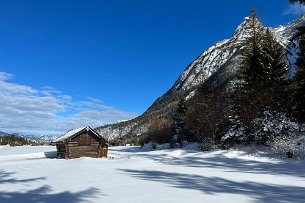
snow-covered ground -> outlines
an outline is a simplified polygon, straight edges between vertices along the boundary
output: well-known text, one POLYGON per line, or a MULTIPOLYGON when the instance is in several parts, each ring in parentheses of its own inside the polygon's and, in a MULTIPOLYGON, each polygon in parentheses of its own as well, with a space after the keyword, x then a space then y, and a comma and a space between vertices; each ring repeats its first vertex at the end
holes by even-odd
POLYGON ((68 203, 89 202, 143 202, 147 203, 164 202, 213 202, 238 203, 242 202, 291 203, 305 202, 305 161, 299 160, 278 160, 251 156, 239 151, 224 151, 202 152, 179 150, 170 150, 144 151, 137 147, 111 147, 109 152, 110 158, 106 159, 82 158, 70 160, 54 159, 54 147, 31 147, 0 147, 0 202, 6 203, 17 202, 27 203, 62 202, 68 203))

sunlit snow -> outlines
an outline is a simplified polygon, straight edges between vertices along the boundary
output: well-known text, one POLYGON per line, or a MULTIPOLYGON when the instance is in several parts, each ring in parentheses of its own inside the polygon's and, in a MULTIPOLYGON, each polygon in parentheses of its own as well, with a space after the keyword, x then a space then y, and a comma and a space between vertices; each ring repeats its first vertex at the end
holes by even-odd
POLYGON ((83 158, 68 160, 53 158, 55 147, 0 147, 0 202, 44 203, 63 202, 67 203, 88 202, 153 202, 237 202, 241 203, 246 202, 252 203, 275 202, 283 203, 294 202, 304 202, 305 194, 305 162, 293 160, 279 160, 247 155, 243 152, 218 150, 210 152, 202 152, 182 150, 159 150, 151 151, 137 147, 110 147, 109 158, 96 159, 92 158, 83 158))

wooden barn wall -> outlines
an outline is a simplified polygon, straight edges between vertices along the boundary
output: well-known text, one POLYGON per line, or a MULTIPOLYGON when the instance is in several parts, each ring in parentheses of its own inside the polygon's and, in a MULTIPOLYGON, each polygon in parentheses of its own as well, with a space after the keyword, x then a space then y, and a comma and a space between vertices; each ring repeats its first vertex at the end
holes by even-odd
POLYGON ((106 143, 101 143, 99 142, 99 138, 95 137, 97 136, 91 132, 85 132, 75 137, 70 141, 67 143, 69 158, 88 157, 95 157, 93 158, 100 157, 107 157, 108 155, 108 147, 106 143))
POLYGON ((69 151, 69 158, 89 157, 91 157, 95 158, 99 157, 99 145, 83 146, 74 145, 69 143, 68 145, 69 151))
POLYGON ((99 139, 94 133, 90 132, 83 132, 65 143, 66 144, 56 144, 57 149, 59 158, 72 158, 87 157, 91 157, 95 158, 100 157, 107 157, 108 155, 108 145, 105 143, 100 141, 100 137, 99 139))
POLYGON ((93 143, 98 143, 98 138, 91 132, 83 132, 83 133, 75 137, 70 141, 74 142, 78 142, 79 144, 79 145, 83 146, 90 145, 93 143))
POLYGON ((101 157, 108 157, 108 145, 104 143, 103 142, 100 146, 100 152, 99 150, 100 156, 101 157))

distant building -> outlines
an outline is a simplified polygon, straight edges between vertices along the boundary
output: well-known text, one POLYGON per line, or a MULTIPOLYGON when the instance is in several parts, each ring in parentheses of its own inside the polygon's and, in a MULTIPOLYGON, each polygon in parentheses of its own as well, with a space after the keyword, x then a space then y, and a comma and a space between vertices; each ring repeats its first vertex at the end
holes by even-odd
POLYGON ((68 131, 68 132, 54 140, 52 143, 56 145, 58 158, 62 158, 69 159, 83 157, 91 157, 96 158, 103 157, 107 157, 108 153, 108 144, 106 140, 100 135, 88 126, 84 127, 68 131))

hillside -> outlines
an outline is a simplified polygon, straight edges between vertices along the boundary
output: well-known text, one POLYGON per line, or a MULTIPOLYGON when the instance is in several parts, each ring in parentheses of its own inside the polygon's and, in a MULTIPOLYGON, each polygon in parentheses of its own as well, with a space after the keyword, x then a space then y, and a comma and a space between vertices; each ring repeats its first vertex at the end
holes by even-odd
POLYGON ((53 138, 54 140, 54 135, 26 135, 18 133, 8 133, 0 131, 0 145, 9 145, 13 146, 30 145, 39 145, 51 143, 50 142, 53 138))
MULTIPOLYGON (((206 83, 211 83, 218 88, 220 93, 228 88, 235 78, 236 71, 240 63, 240 50, 245 39, 249 36, 251 24, 250 18, 246 17, 237 28, 230 39, 223 40, 208 48, 203 52, 184 70, 171 89, 167 91, 164 95, 160 97, 140 116, 132 120, 116 124, 98 127, 96 130, 108 139, 112 140, 123 137, 130 137, 142 134, 147 131, 148 123, 152 118, 167 117, 172 115, 179 97, 183 96, 190 103, 196 98, 196 94, 202 85, 206 83)), ((297 42, 293 41, 293 37, 295 36, 297 27, 304 24, 305 20, 305 14, 298 19, 286 25, 275 28, 270 28, 278 41, 287 51, 287 59, 290 65, 289 70, 290 77, 294 75, 295 71, 294 63, 295 61, 295 54, 297 50, 297 42)), ((261 22, 256 23, 263 28, 267 28, 261 22)))
POLYGON ((39 144, 35 141, 27 138, 21 137, 19 137, 15 135, 11 135, 6 133, 0 132, 0 145, 7 145, 14 146, 31 145, 35 145, 39 144))

